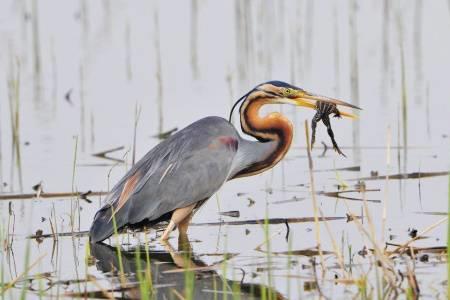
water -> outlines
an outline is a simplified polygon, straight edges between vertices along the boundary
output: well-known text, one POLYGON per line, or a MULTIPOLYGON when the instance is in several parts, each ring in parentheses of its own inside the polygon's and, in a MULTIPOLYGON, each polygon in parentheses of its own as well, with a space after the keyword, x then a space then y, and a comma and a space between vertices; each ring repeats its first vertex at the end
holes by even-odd
MULTIPOLYGON (((43 192, 106 191, 131 167, 136 106, 141 110, 136 135, 136 157, 140 158, 159 141, 153 136, 162 131, 183 127, 207 115, 228 116, 232 103, 258 83, 273 79, 291 82, 311 91, 357 103, 363 108, 358 121, 332 120, 336 138, 347 158, 340 157, 330 149, 323 158, 321 141, 331 144, 323 126, 319 126, 316 146, 313 153, 314 170, 331 170, 314 173, 316 191, 334 192, 343 180, 352 190, 359 177, 367 177, 375 170, 381 175, 414 172, 449 171, 449 88, 447 82, 450 18, 447 2, 423 4, 420 14, 409 1, 389 1, 387 21, 381 1, 358 2, 352 16, 351 2, 319 1, 254 2, 228 1, 219 4, 212 1, 161 2, 144 2, 30 1, 4 1, 0 5, 0 138, 2 188, 4 193, 33 192, 31 187, 42 181, 43 192), (13 159, 9 79, 19 77, 19 132, 23 191, 20 190, 19 170, 13 159), (125 164, 93 157, 92 153, 118 147, 125 148, 109 155, 129 162, 125 164), (360 166, 360 171, 334 171, 341 168, 360 166), (75 136, 78 140, 74 171, 75 136), (357 81, 357 92, 351 82, 352 78, 357 81), (404 67, 401 62, 401 48, 404 53, 404 67), (355 28, 349 27, 351 17, 355 28)), ((314 286, 315 278, 309 255, 285 255, 285 251, 311 249, 316 246, 315 222, 289 224, 289 241, 285 224, 255 225, 192 226, 189 231, 193 255, 203 264, 211 265, 224 259, 223 253, 235 254, 206 277, 228 281, 228 287, 241 282, 245 299, 245 284, 272 285, 282 296, 292 298, 325 296, 343 299, 358 292, 357 285, 333 284, 334 275, 342 277, 335 255, 324 255, 328 271, 319 289, 314 286)), ((23 285, 31 288, 26 297, 36 299, 40 288, 46 297, 99 289, 92 281, 79 283, 64 280, 86 279, 89 273, 105 290, 118 285, 119 281, 102 267, 102 256, 96 264, 86 264, 87 237, 44 238, 41 243, 24 238, 40 229, 45 233, 71 231, 71 208, 76 211, 73 230, 88 230, 102 197, 90 197, 92 204, 80 199, 81 213, 78 219, 77 198, 37 199, 10 202, 14 217, 8 214, 8 201, 0 201, 2 237, 14 223, 13 247, 2 253, 3 283, 18 278, 25 268, 28 247, 30 264, 45 255, 29 272, 28 277, 44 273, 46 279, 19 282, 5 293, 10 298, 19 297, 23 285)), ((295 124, 296 132, 293 146, 285 160, 263 175, 228 182, 195 216, 193 223, 262 219, 314 217, 305 147, 304 120, 312 118, 314 112, 288 107, 273 106, 268 110, 282 110, 295 124), (239 219, 219 215, 219 211, 240 211, 239 219)), ((421 212, 447 212, 448 176, 419 179, 366 181, 366 199, 382 201, 368 203, 377 239, 400 244, 409 240, 408 229, 423 230, 445 216, 421 212), (384 202, 387 208, 385 230, 381 230, 384 202)), ((353 278, 358 279, 370 270, 368 289, 376 289, 372 256, 361 257, 357 252, 374 246, 353 222, 347 222, 348 209, 344 201, 318 194, 317 201, 325 217, 344 217, 328 222, 332 234, 320 223, 321 244, 323 251, 334 251, 330 235, 344 254, 344 263, 353 262, 353 278)), ((429 262, 416 261, 416 275, 422 295, 445 298, 446 262, 444 255, 430 254, 429 262)), ((427 238, 413 244, 419 247, 446 246, 446 222, 426 234, 427 238)), ((151 256, 169 269, 177 269, 166 247, 153 239, 150 243, 151 256)), ((126 260, 145 239, 141 235, 122 235, 126 260)), ((183 294, 184 275, 168 276, 161 272, 161 285, 177 282, 176 288, 183 294)), ((196 282, 196 299, 214 297, 207 279, 202 287, 196 282)), ((363 209, 363 202, 347 200, 350 211, 360 217, 363 209)), ((410 260, 396 259, 398 269, 405 271, 410 260)), ((178 249, 176 233, 172 233, 171 247, 178 249)), ((363 194, 356 192, 342 195, 362 199, 363 194)), ((152 240, 156 233, 152 231, 147 237, 152 240)), ((316 276, 322 275, 318 265, 316 276)))

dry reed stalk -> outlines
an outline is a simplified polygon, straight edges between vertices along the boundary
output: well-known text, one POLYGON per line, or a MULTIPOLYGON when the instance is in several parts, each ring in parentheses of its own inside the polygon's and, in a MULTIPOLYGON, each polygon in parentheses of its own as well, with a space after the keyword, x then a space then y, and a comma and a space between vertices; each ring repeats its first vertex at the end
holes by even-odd
POLYGON ((132 161, 132 165, 136 164, 135 163, 136 151, 136 143, 137 127, 139 120, 141 112, 141 108, 136 102, 135 109, 135 118, 134 122, 133 141, 133 146, 132 161))
MULTIPOLYGON (((345 265, 343 256, 341 251, 340 251, 336 241, 333 236, 333 233, 327 221, 325 219, 324 223, 328 234, 331 240, 333 249, 334 252, 337 257, 338 263, 341 269, 345 279, 348 279, 350 275, 348 273, 345 268, 345 265)), ((319 207, 319 212, 321 217, 324 218, 324 215, 321 209, 319 207)))
POLYGON ((38 78, 41 70, 41 59, 40 50, 39 23, 38 4, 38 0, 33 0, 32 3, 32 23, 33 43, 34 73, 35 77, 36 75, 35 81, 38 78))
POLYGON ((55 47, 54 38, 52 37, 50 41, 51 70, 52 84, 51 92, 53 105, 52 106, 52 112, 54 116, 56 115, 58 103, 58 97, 57 99, 58 89, 58 82, 57 63, 55 51, 55 47))
POLYGON ((99 284, 94 276, 90 276, 90 282, 92 282, 102 293, 105 297, 106 298, 111 300, 115 300, 116 299, 113 294, 114 293, 111 293, 106 290, 99 284))
POLYGON ((126 67, 127 80, 130 81, 132 80, 132 72, 131 53, 131 32, 129 20, 127 19, 125 31, 125 41, 126 59, 125 63, 126 67))
POLYGON ((10 282, 5 285, 4 286, 1 291, 2 296, 6 291, 12 287, 24 276, 40 262, 47 254, 45 253, 39 257, 21 273, 15 278, 10 282))
POLYGON ((261 243, 256 246, 253 250, 258 251, 262 251, 261 248, 263 246, 270 242, 270 240, 272 240, 275 236, 279 235, 282 231, 283 230, 278 230, 280 231, 275 232, 270 236, 265 239, 264 242, 261 243))
POLYGON ((319 253, 321 264, 323 275, 325 274, 326 270, 323 254, 321 247, 320 228, 319 223, 318 210, 314 180, 313 163, 311 155, 311 150, 310 145, 311 147, 309 136, 309 131, 308 122, 306 119, 304 124, 305 128, 305 132, 307 146, 308 162, 310 177, 310 186, 313 205, 314 215, 315 230, 317 247, 319 253))
POLYGON ((417 279, 415 273, 416 267, 415 263, 416 259, 416 256, 412 248, 410 248, 411 257, 411 261, 413 266, 412 271, 411 269, 408 261, 406 264, 406 269, 407 273, 408 283, 412 292, 412 298, 415 300, 419 299, 420 291, 420 290, 417 279))
MULTIPOLYGON (((75 185, 76 165, 77 158, 78 140, 78 136, 77 136, 73 138, 75 139, 75 141, 73 158, 72 173, 72 180, 71 184, 72 194, 76 193, 75 192, 75 185)), ((74 231, 74 219, 75 221, 74 207, 73 198, 71 198, 70 201, 70 213, 71 227, 73 233, 74 231)), ((79 197, 75 198, 78 200, 78 206, 79 204, 79 197)))
POLYGON ((191 34, 190 43, 191 61, 191 65, 193 76, 194 79, 198 79, 199 75, 198 57, 198 53, 197 49, 198 45, 198 0, 191 0, 191 13, 190 28, 191 34))
POLYGON ((401 91, 401 116, 402 126, 403 148, 403 171, 406 171, 408 148, 408 102, 406 80, 406 73, 405 69, 406 67, 405 63, 404 44, 404 36, 402 19, 402 15, 400 11, 397 11, 396 19, 397 23, 398 37, 398 42, 400 53, 400 69, 401 91))
POLYGON ((358 230, 364 235, 368 237, 374 249, 375 255, 378 259, 383 269, 383 276, 391 286, 395 286, 396 279, 393 272, 394 268, 390 260, 385 256, 383 251, 380 248, 374 236, 366 230, 362 224, 354 214, 350 210, 350 208, 346 199, 344 199, 344 203, 347 209, 348 213, 352 218, 353 222, 357 225, 358 230), (393 273, 395 277, 391 277, 393 273))
POLYGON ((387 129, 386 148, 386 165, 387 165, 385 185, 385 192, 383 204, 382 219, 382 228, 381 235, 382 233, 382 238, 381 239, 383 245, 385 241, 385 233, 387 214, 387 204, 389 197, 389 175, 391 168, 391 138, 392 140, 391 132, 391 128, 389 125, 387 129))
POLYGON ((174 288, 171 289, 171 290, 176 297, 180 300, 185 300, 184 296, 174 288))
POLYGON ((19 185, 21 192, 23 190, 22 167, 21 161, 20 140, 20 64, 17 59, 15 64, 13 63, 14 59, 11 59, 10 74, 8 79, 10 115, 11 129, 12 141, 11 148, 12 146, 11 153, 10 186, 11 191, 13 191, 14 173, 15 168, 17 168, 19 185))
MULTIPOLYGON (((3 166, 2 145, 2 134, 0 134, 0 193, 4 192, 3 191, 3 166)), ((0 133, 2 132, 2 128, 1 119, 0 122, 0 133)), ((0 116, 2 115, 1 102, 0 103, 0 116)))
POLYGON ((80 144, 81 152, 85 153, 86 128, 86 115, 85 94, 85 90, 84 92, 85 86, 85 73, 84 69, 83 64, 81 64, 79 70, 79 78, 80 84, 79 90, 80 106, 80 144))
POLYGON ((305 53, 303 65, 304 67, 305 77, 309 77, 311 75, 312 53, 312 49, 311 45, 313 45, 313 35, 314 13, 314 9, 315 1, 306 1, 306 14, 304 18, 305 24, 304 22, 305 32, 305 45, 306 45, 304 49, 305 53))
MULTIPOLYGON (((366 198, 366 195, 365 188, 363 185, 363 191, 362 189, 363 197, 363 202, 364 212, 368 221, 368 225, 370 230, 370 236, 371 234, 373 240, 376 241, 375 231, 375 227, 368 207, 368 202, 366 198)), ((385 276, 387 270, 393 270, 393 268, 392 264, 381 264, 381 265, 383 272, 383 276, 385 276)), ((375 247, 377 248, 374 248, 377 255, 386 258, 386 262, 390 262, 385 255, 383 251, 382 253, 380 247, 375 247)), ((378 269, 376 267, 376 275, 377 291, 379 291, 378 269)), ((382 238, 384 239, 384 231, 382 234, 382 238)), ((382 216, 385 218, 385 215, 382 216)), ((384 218, 383 221, 385 220, 384 218)))
POLYGON ((340 84, 339 86, 340 78, 340 54, 339 49, 340 51, 339 42, 339 35, 338 8, 338 2, 334 2, 333 11, 333 26, 334 30, 333 34, 334 50, 334 63, 335 79, 334 77, 335 83, 335 92, 338 97, 340 96, 340 84))
POLYGON ((389 47, 390 31, 389 32, 390 24, 390 0, 384 0, 383 3, 382 31, 383 35, 382 48, 382 66, 381 68, 382 72, 381 76, 382 80, 381 85, 381 98, 384 104, 387 100, 386 95, 387 91, 389 75, 390 57, 389 47))
MULTIPOLYGON (((39 198, 40 196, 40 200, 51 198, 75 197, 80 197, 82 200, 84 197, 91 196, 101 196, 106 195, 109 193, 107 192, 100 191, 96 192, 89 192, 85 193, 79 192, 72 192, 50 193, 40 193, 39 198)), ((28 193, 26 194, 4 194, 0 195, 0 201, 5 200, 16 200, 35 199, 36 197, 36 193, 28 193)))
MULTIPOLYGON (((356 0, 351 0, 350 3, 349 22, 350 60, 350 84, 351 98, 354 105, 359 106, 359 73, 358 50, 358 43, 357 20, 357 5, 358 5, 356 0)), ((353 142, 356 147, 354 154, 354 160, 359 163, 361 154, 359 149, 360 141, 360 124, 361 123, 357 122, 352 123, 353 142)))
POLYGON ((418 105, 422 102, 423 92, 423 69, 422 56, 423 58, 422 51, 422 28, 423 24, 422 20, 423 10, 423 0, 416 0, 414 10, 414 48, 413 46, 414 52, 414 57, 415 67, 414 71, 415 75, 415 101, 418 105))
POLYGON ((159 21, 158 8, 155 4, 154 11, 154 17, 153 15, 154 23, 154 43, 156 66, 156 75, 155 73, 157 88, 157 93, 156 98, 157 96, 158 118, 158 132, 161 133, 163 132, 163 111, 164 113, 163 104, 163 86, 162 67, 160 43, 160 36, 159 21))

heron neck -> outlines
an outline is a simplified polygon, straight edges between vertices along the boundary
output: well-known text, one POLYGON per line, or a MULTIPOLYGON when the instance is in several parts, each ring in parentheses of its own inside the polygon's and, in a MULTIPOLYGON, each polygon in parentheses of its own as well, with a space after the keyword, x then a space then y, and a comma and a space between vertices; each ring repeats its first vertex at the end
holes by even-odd
MULTIPOLYGON (((241 125, 243 132, 258 139, 258 142, 253 142, 243 143, 244 146, 241 155, 245 158, 243 162, 244 168, 234 175, 233 178, 255 175, 271 168, 277 164, 286 154, 292 142, 293 136, 293 125, 285 116, 277 112, 271 113, 263 117, 260 116, 260 111, 263 106, 270 103, 271 99, 256 93, 248 98, 241 106, 241 125)), ((241 153, 241 144, 238 149, 241 153)))

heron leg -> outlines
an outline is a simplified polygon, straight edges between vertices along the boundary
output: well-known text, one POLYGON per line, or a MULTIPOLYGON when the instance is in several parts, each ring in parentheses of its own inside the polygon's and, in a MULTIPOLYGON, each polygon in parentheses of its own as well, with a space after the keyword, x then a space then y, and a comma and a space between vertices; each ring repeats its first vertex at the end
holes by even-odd
POLYGON ((193 251, 192 250, 187 233, 188 228, 193 215, 192 211, 191 213, 182 220, 177 226, 179 234, 178 239, 178 250, 180 251, 184 251, 189 253, 193 251))
MULTIPOLYGON (((168 239, 171 232, 176 226, 178 226, 190 215, 196 204, 197 203, 195 203, 191 205, 183 208, 176 209, 172 214, 171 220, 170 220, 169 224, 161 237, 161 240, 164 241, 168 239)), ((185 224, 184 226, 187 231, 187 227, 185 224)), ((188 218, 188 223, 190 220, 190 218, 188 218)))
POLYGON ((192 210, 178 225, 177 227, 180 235, 186 235, 187 233, 188 228, 193 215, 192 210))

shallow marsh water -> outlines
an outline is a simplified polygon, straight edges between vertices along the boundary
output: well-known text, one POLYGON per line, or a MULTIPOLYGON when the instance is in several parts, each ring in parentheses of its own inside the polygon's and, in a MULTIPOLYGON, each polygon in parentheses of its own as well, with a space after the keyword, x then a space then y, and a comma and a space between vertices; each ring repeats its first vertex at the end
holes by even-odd
MULTIPOLYGON (((174 2, 78 1, 3 1, 0 5, 0 159, 1 195, 33 193, 32 187, 42 181, 43 192, 106 191, 129 169, 132 160, 134 128, 136 122, 136 158, 140 158, 159 141, 154 136, 163 131, 179 128, 207 115, 228 116, 232 103, 258 83, 273 79, 284 80, 318 93, 347 100, 362 107, 359 121, 332 120, 337 140, 347 158, 340 157, 330 149, 324 155, 321 141, 331 145, 323 126, 319 125, 313 157, 316 200, 325 217, 337 218, 326 223, 320 222, 320 242, 326 268, 323 274, 317 249, 316 231, 305 140, 304 120, 312 118, 314 112, 285 106, 269 108, 284 112, 295 124, 296 132, 294 144, 285 160, 273 169, 261 175, 229 182, 197 213, 189 230, 190 246, 196 267, 212 266, 206 271, 194 270, 194 295, 184 289, 190 277, 179 271, 178 241, 176 231, 167 246, 158 243, 154 229, 147 234, 122 235, 106 244, 123 246, 120 256, 107 246, 88 247, 88 238, 84 235, 29 239, 25 238, 41 229, 44 234, 87 231, 103 197, 88 196, 92 203, 76 198, 0 200, 2 250, 1 255, 1 276, 6 298, 15 299, 26 291, 26 299, 82 296, 85 291, 98 291, 90 296, 108 297, 107 290, 120 288, 123 283, 117 273, 118 256, 127 275, 127 289, 115 291, 114 298, 141 297, 136 268, 136 251, 148 241, 151 270, 157 297, 178 299, 177 293, 197 299, 248 298, 251 290, 265 292, 270 285, 276 291, 269 297, 346 299, 350 297, 376 297, 378 282, 372 241, 347 217, 350 213, 361 217, 362 226, 370 230, 362 199, 366 198, 377 241, 401 244, 409 240, 412 229, 422 230, 444 218, 447 212, 449 179, 446 175, 405 179, 374 178, 378 176, 423 172, 447 172, 450 166, 450 88, 447 74, 450 64, 450 10, 446 1, 364 1, 226 1, 220 4, 204 0, 174 2), (263 224, 216 224, 225 222, 266 219, 306 218, 306 222, 263 224), (344 183, 348 190, 360 190, 359 178, 365 177, 365 193, 352 192, 339 195, 356 199, 337 199, 334 194, 344 183), (345 282, 333 245, 333 238, 343 255, 346 271, 354 281, 345 282), (126 160, 125 164, 91 155, 120 146, 124 148, 107 155, 126 160), (239 211, 238 219, 218 214, 229 211, 239 211), (383 229, 384 206, 386 221, 383 229)), ((447 262, 444 248, 419 251, 414 260, 405 254, 392 261, 404 275, 413 266, 422 297, 447 299, 447 262)), ((419 247, 445 247, 448 241, 445 221, 412 245, 419 247)), ((408 281, 404 279, 401 287, 407 289, 408 281)))

